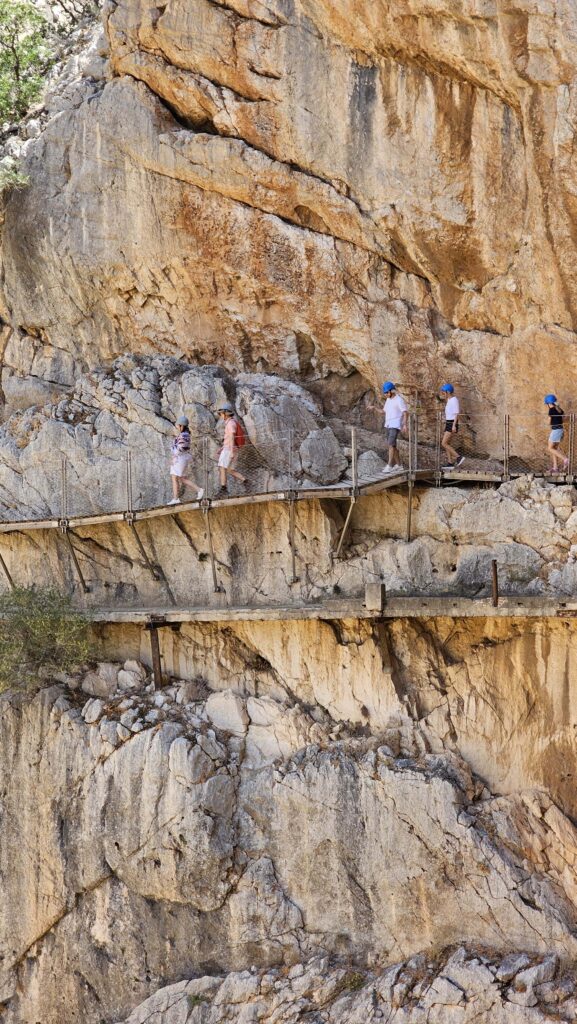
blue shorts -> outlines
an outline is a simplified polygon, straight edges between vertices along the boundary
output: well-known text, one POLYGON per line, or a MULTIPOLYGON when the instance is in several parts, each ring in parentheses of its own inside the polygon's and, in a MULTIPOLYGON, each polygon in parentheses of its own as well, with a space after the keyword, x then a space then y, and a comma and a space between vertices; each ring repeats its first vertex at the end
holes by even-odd
POLYGON ((564 434, 564 428, 556 428, 551 431, 549 438, 549 443, 559 443, 563 440, 564 434))

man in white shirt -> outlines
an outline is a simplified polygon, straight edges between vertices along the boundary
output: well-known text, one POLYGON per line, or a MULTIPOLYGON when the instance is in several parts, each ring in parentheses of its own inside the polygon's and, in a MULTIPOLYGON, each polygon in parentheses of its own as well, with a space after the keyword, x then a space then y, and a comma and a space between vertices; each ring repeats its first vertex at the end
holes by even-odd
POLYGON ((448 470, 455 469, 464 462, 464 456, 460 456, 458 452, 452 447, 451 443, 454 439, 459 430, 460 404, 458 397, 454 393, 454 385, 446 383, 441 388, 441 401, 446 399, 445 412, 445 426, 441 446, 446 454, 448 463, 442 468, 448 470))
MULTIPOLYGON (((402 471, 404 467, 401 465, 397 445, 398 436, 402 432, 406 434, 409 410, 405 399, 399 394, 393 382, 389 381, 383 385, 382 390, 385 397, 385 403, 383 410, 385 417, 385 430, 388 447, 388 464, 384 470, 385 474, 402 471)), ((370 406, 375 410, 379 407, 374 406, 370 406)))

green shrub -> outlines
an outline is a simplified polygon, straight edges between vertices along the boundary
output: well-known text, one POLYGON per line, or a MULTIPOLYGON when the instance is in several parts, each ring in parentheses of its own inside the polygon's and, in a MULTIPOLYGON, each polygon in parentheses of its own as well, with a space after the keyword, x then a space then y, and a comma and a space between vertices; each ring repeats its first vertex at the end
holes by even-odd
POLYGON ((1 196, 13 190, 19 190, 28 186, 29 182, 29 178, 18 170, 16 166, 5 166, 0 161, 0 196, 1 196))
POLYGON ((53 589, 16 588, 0 597, 0 691, 15 687, 26 688, 40 684, 50 671, 71 671, 90 659, 93 651, 89 623, 82 615, 73 609, 70 598, 53 589))
POLYGON ((211 1001, 208 996, 204 994, 200 995, 188 995, 188 1006, 190 1010, 198 1006, 203 1005, 211 1001))
POLYGON ((0 120, 10 121, 20 119, 40 95, 45 74, 53 59, 53 52, 47 20, 29 0, 0 0, 0 120))

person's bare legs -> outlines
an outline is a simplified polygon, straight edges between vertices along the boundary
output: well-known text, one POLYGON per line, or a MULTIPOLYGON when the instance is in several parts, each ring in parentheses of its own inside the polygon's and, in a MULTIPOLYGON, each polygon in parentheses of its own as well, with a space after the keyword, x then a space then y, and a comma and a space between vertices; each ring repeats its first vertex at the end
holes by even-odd
POLYGON ((190 480, 189 478, 183 477, 181 481, 184 487, 184 488, 188 487, 196 490, 197 496, 201 494, 202 489, 197 485, 195 481, 190 480))
POLYGON ((449 462, 455 463, 459 457, 458 453, 449 443, 453 436, 452 432, 445 431, 441 442, 441 446, 446 454, 449 462))
POLYGON ((180 488, 181 478, 180 478, 172 474, 172 483, 173 499, 179 499, 180 495, 180 488))
POLYGON ((400 464, 400 459, 397 447, 395 446, 389 446, 388 453, 388 462, 389 466, 394 466, 400 464))
POLYGON ((565 454, 559 446, 561 442, 553 442, 549 441, 548 446, 548 451, 551 457, 552 465, 551 469, 553 473, 559 473, 559 467, 558 463, 561 462, 562 468, 563 470, 567 468, 569 460, 565 454))

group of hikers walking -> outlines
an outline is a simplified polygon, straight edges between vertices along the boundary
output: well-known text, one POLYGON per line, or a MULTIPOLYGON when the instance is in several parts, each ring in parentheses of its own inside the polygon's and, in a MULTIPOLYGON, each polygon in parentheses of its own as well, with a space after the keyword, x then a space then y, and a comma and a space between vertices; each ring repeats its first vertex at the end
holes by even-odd
MULTIPOLYGON (((388 462, 383 471, 384 475, 403 471, 398 449, 399 435, 408 433, 409 406, 397 387, 391 380, 383 383, 384 407, 372 404, 367 408, 384 413, 384 427, 388 453, 388 462)), ((236 417, 233 405, 224 401, 218 408, 218 416, 224 424, 224 438, 218 455, 219 487, 218 495, 223 496, 228 493, 228 481, 231 476, 242 485, 246 485, 246 478, 236 467, 240 451, 247 441, 243 426, 236 417)), ((189 477, 192 461, 189 422, 186 416, 180 416, 175 427, 175 437, 172 444, 170 473, 172 480, 173 497, 169 504, 179 504, 186 487, 196 491, 196 500, 204 498, 204 489, 189 477)), ((447 461, 442 467, 445 471, 456 470, 465 460, 465 455, 459 452, 455 446, 462 414, 460 401, 452 383, 445 383, 439 388, 438 399, 444 403, 444 427, 441 438, 441 446, 447 461)), ((564 412, 553 393, 545 395, 544 402, 548 409, 550 428, 547 449, 551 460, 550 473, 568 472, 569 459, 561 447, 564 437, 564 412)))
MULTIPOLYGON (((218 494, 225 496, 228 492, 228 477, 232 477, 244 485, 247 479, 235 469, 239 452, 246 442, 246 436, 240 422, 235 418, 233 405, 225 401, 218 409, 219 419, 224 422, 224 433, 223 444, 219 452, 218 461, 220 488, 218 494)), ((196 499, 201 500, 204 496, 204 489, 189 477, 192 460, 189 421, 186 416, 180 416, 175 427, 175 437, 172 443, 170 473, 172 480, 173 498, 168 504, 180 504, 183 491, 187 487, 196 491, 196 499)))
MULTIPOLYGON (((388 462, 384 470, 385 474, 402 471, 404 467, 401 464, 397 444, 400 434, 408 432, 409 407, 394 382, 388 381, 382 387, 385 403, 382 409, 384 416, 384 425, 388 449, 388 462)), ((455 470, 463 464, 466 457, 455 448, 461 415, 461 405, 452 383, 445 383, 439 388, 438 399, 445 403, 444 418, 444 427, 441 439, 441 447, 447 458, 446 464, 441 467, 446 471, 455 470)), ((550 427, 547 450, 551 459, 550 474, 567 473, 569 459, 561 447, 564 437, 564 423, 565 413, 558 403, 555 395, 551 393, 544 396, 544 403, 548 408, 550 427)), ((380 407, 372 404, 368 407, 376 411, 381 411, 380 407)))

